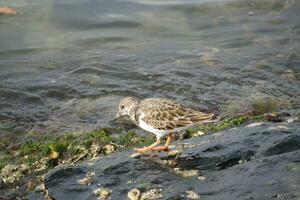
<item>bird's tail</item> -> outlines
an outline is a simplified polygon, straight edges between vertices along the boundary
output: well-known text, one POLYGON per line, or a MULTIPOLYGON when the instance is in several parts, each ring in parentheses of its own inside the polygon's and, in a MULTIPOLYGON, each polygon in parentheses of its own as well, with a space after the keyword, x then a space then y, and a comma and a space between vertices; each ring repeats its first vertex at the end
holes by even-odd
POLYGON ((216 117, 214 113, 206 113, 198 112, 194 114, 191 119, 193 122, 200 123, 206 123, 215 122, 219 121, 220 117, 216 117))

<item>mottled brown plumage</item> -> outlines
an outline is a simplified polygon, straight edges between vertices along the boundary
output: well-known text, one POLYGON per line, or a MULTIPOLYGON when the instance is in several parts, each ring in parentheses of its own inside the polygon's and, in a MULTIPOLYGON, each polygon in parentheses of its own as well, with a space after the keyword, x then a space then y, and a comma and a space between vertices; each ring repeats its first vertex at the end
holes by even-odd
POLYGON ((140 152, 144 152, 148 150, 166 150, 172 138, 172 133, 180 131, 185 129, 193 125, 208 122, 214 122, 214 113, 205 113, 188 108, 172 100, 161 98, 151 98, 145 99, 141 101, 134 97, 127 97, 120 101, 119 107, 119 111, 117 116, 124 115, 128 115, 135 124, 145 130, 153 133, 156 135, 157 139, 156 143, 153 144, 148 147, 141 148, 136 150, 140 152), (160 143, 160 139, 167 134, 168 136, 167 144, 163 147, 154 147, 160 143))
POLYGON ((143 121, 151 126, 156 129, 161 130, 172 130, 186 126, 195 124, 200 123, 206 120, 212 120, 215 114, 211 113, 207 114, 202 112, 196 111, 185 107, 179 104, 174 101, 168 99, 150 98, 140 101, 136 108, 135 118, 138 119, 138 117, 144 114, 143 121))

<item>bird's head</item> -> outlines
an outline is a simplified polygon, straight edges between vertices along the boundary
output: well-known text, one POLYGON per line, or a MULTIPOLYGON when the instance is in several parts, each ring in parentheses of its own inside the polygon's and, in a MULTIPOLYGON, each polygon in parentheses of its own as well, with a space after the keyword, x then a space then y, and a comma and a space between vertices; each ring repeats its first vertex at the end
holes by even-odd
POLYGON ((122 115, 126 115, 130 116, 131 111, 133 110, 138 103, 140 101, 137 98, 133 97, 126 97, 122 99, 119 104, 119 110, 116 116, 116 118, 120 117, 122 115))

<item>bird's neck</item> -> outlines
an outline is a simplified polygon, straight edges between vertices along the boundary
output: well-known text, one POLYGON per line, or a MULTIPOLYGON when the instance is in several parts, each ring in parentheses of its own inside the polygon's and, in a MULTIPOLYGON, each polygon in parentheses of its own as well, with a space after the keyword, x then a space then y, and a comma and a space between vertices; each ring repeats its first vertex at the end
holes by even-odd
POLYGON ((137 110, 137 109, 139 102, 136 102, 136 103, 132 108, 130 111, 129 115, 131 120, 136 124, 138 123, 137 114, 136 116, 137 110))

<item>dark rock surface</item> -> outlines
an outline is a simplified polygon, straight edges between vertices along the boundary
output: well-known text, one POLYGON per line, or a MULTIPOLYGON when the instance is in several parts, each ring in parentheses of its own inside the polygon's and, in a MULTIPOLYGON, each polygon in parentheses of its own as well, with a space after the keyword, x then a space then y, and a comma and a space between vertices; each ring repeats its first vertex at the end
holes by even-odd
POLYGON ((57 200, 64 199, 95 199, 99 197, 92 193, 97 188, 102 187, 111 190, 110 199, 127 199, 127 194, 131 189, 136 188, 143 192, 153 189, 160 189, 164 199, 187 199, 185 191, 193 191, 201 196, 201 199, 207 199, 211 200, 220 199, 283 199, 296 200, 300 199, 300 124, 293 124, 262 123, 264 124, 252 124, 245 127, 240 127, 213 134, 178 142, 176 146, 183 151, 177 156, 167 156, 165 152, 153 156, 145 155, 133 158, 129 157, 133 151, 121 152, 89 163, 87 162, 79 165, 59 167, 49 172, 45 178, 45 183, 49 196, 57 200), (191 176, 181 176, 174 168, 181 170, 199 170, 200 176, 205 178, 199 179, 199 175, 191 176))

